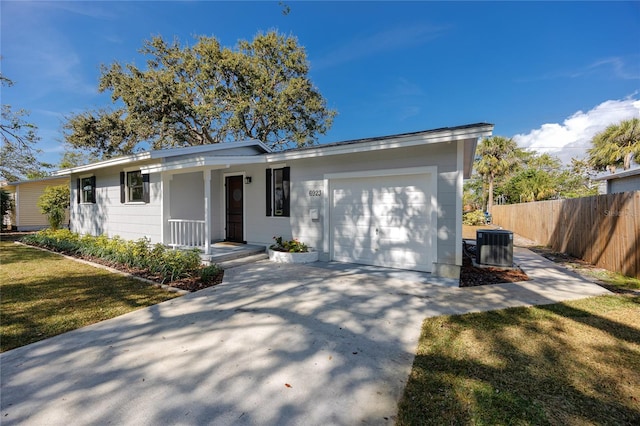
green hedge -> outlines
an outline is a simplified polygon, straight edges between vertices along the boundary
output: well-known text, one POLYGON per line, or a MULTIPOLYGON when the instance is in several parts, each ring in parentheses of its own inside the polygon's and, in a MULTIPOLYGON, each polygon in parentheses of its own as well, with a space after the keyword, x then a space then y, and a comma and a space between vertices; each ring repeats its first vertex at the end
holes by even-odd
POLYGON ((28 235, 21 239, 25 243, 50 249, 54 251, 75 255, 94 257, 113 263, 144 270, 154 275, 159 275, 163 283, 189 277, 207 277, 218 271, 217 266, 202 268, 198 249, 186 250, 176 250, 168 249, 161 244, 151 245, 149 238, 144 238, 134 241, 125 240, 119 237, 109 238, 103 235, 99 236, 93 236, 89 235, 81 236, 67 230, 58 230, 54 231, 49 229, 28 235))

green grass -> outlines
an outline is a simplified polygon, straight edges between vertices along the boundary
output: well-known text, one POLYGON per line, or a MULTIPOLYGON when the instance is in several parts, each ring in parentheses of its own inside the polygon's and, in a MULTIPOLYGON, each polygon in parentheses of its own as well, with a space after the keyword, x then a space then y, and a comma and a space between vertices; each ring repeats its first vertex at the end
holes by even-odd
POLYGON ((535 247, 530 247, 530 249, 537 253, 542 255, 551 260, 586 277, 597 280, 605 287, 614 292, 623 292, 630 289, 631 291, 640 290, 640 279, 623 275, 619 273, 596 267, 584 261, 565 254, 556 252, 547 247, 537 246, 535 247))
POLYGON ((578 272, 596 279, 605 284, 621 290, 640 290, 640 279, 632 277, 625 276, 621 274, 602 269, 592 268, 581 268, 578 272))
POLYGON ((583 425, 587 424, 610 425, 640 424, 640 297, 604 296, 572 302, 529 308, 517 308, 491 312, 431 318, 424 321, 418 350, 405 392, 399 404, 398 425, 583 425))
POLYGON ((67 259, 59 255, 8 242, 3 240, 0 244, 0 348, 2 352, 117 316, 176 297, 177 295, 130 278, 67 259))

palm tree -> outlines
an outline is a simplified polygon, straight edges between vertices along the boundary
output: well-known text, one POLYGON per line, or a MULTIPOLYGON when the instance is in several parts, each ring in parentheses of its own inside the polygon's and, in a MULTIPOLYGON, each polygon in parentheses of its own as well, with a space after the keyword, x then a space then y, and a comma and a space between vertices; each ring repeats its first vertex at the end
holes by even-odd
POLYGON ((640 119, 634 118, 620 123, 608 126, 605 130, 595 135, 592 141, 593 147, 588 150, 589 159, 589 163, 595 170, 610 170, 613 174, 618 166, 622 166, 624 170, 628 170, 631 166, 632 157, 636 163, 640 164, 640 119))
POLYGON ((487 211, 491 213, 493 202, 493 198, 494 182, 497 177, 503 176, 510 171, 517 164, 518 160, 516 155, 517 149, 517 145, 512 139, 499 136, 493 136, 482 141, 479 145, 477 151, 477 155, 481 157, 476 163, 476 170, 488 184, 488 194, 487 211))

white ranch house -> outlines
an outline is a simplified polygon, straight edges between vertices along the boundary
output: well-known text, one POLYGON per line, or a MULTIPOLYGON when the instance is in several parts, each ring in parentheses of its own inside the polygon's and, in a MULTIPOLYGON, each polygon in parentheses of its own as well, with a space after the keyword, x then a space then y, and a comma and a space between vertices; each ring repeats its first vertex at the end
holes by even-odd
POLYGON ((227 241, 269 246, 275 236, 299 239, 318 251, 320 260, 348 262, 430 272, 441 276, 458 277, 462 261, 462 203, 463 179, 470 176, 478 139, 492 135, 493 124, 476 124, 343 142, 275 152, 257 140, 145 152, 58 171, 57 176, 70 176, 71 192, 70 229, 83 234, 118 236, 127 239, 149 238, 153 242, 178 247, 199 247, 206 253, 214 241, 227 241))

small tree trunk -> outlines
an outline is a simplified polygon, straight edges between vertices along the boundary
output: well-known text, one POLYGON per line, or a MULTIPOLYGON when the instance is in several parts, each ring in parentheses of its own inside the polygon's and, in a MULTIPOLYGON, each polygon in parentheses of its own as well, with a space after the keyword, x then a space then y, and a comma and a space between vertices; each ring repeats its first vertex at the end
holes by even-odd
POLYGON ((493 181, 493 177, 490 176, 488 180, 489 187, 488 188, 487 212, 491 213, 493 204, 493 186, 494 182, 493 181))
POLYGON ((630 169, 631 165, 631 160, 632 154, 633 153, 629 152, 624 156, 623 166, 624 170, 626 170, 630 169))

